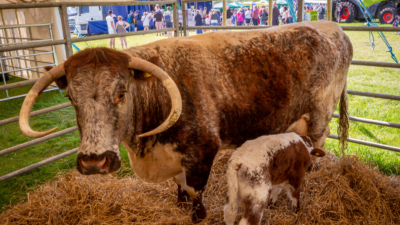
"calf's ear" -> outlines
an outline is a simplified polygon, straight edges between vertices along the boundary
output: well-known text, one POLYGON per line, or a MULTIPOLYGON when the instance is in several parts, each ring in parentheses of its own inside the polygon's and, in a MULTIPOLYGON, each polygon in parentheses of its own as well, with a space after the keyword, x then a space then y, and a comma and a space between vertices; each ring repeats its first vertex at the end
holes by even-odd
MULTIPOLYGON (((63 76, 59 78, 60 79, 55 80, 56 85, 60 88, 58 89, 65 90, 67 88, 68 84, 66 77, 67 76, 63 76)), ((47 71, 51 70, 54 67, 50 66, 46 66, 43 68, 47 71)))
MULTIPOLYGON (((134 78, 137 79, 145 79, 152 76, 151 74, 143 72, 143 71, 138 70, 134 70, 134 78)), ((159 56, 153 56, 149 58, 148 57, 147 61, 152 62, 150 63, 157 65, 155 66, 159 66, 159 56)))
POLYGON ((317 157, 323 157, 327 154, 322 150, 317 148, 314 148, 310 153, 310 155, 313 155, 317 157))

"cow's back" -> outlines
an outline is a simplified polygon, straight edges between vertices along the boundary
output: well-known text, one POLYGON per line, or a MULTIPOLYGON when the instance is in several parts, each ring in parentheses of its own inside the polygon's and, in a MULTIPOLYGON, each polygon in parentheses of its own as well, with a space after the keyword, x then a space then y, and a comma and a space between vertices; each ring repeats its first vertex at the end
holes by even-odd
MULTIPOLYGON (((164 40, 126 50, 130 54, 146 59, 158 54, 160 58, 160 66, 176 81, 185 104, 181 118, 182 121, 203 122, 204 130, 211 130, 217 132, 221 140, 236 145, 240 145, 245 141, 262 135, 280 133, 284 132, 291 124, 317 106, 322 99, 327 97, 323 90, 338 87, 343 87, 352 55, 351 43, 339 26, 330 22, 307 22, 268 29, 234 32, 217 32, 189 37, 184 37, 164 40)), ((336 97, 330 97, 328 93, 328 101, 331 106, 336 101, 336 97)))

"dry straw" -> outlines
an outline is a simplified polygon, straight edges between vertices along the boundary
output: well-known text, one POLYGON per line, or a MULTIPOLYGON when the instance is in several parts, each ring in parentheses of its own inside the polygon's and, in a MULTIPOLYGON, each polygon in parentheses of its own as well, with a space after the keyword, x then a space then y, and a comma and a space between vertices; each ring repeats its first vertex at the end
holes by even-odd
MULTIPOLYGON (((30 194, 24 203, 12 207, 0 215, 0 224, 140 224, 191 224, 190 218, 190 204, 180 208, 175 206, 176 196, 176 186, 172 180, 159 184, 149 184, 135 177, 119 177, 112 175, 83 176, 76 172, 72 172, 63 176, 60 175, 59 179, 42 186, 30 194)), ((308 173, 301 194, 301 209, 296 215, 291 211, 289 200, 285 194, 281 194, 275 207, 264 211, 263 224, 400 224, 400 182, 397 176, 388 177, 380 174, 376 168, 370 168, 355 157, 350 157, 340 160, 329 153, 321 162, 321 170, 308 173)), ((226 185, 225 170, 227 161, 233 150, 224 150, 217 155, 213 169, 211 173, 205 198, 205 202, 209 215, 201 224, 223 224, 223 208, 225 201, 226 185)), ((237 220, 241 217, 239 213, 237 220)))

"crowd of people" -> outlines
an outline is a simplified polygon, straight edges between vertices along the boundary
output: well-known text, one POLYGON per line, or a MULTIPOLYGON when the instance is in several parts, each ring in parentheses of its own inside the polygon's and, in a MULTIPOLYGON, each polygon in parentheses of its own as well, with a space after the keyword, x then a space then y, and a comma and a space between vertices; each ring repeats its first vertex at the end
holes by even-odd
MULTIPOLYGON (((242 7, 235 9, 231 9, 227 5, 226 18, 226 26, 252 26, 267 25, 269 16, 269 8, 265 6, 256 6, 252 9, 246 7, 242 7)), ((193 10, 188 13, 191 13, 196 26, 222 26, 223 14, 219 9, 213 9, 207 10, 206 7, 202 10, 193 10)), ((276 26, 285 24, 289 24, 294 22, 288 6, 281 6, 280 9, 275 1, 273 4, 272 25, 276 26)), ((304 6, 304 11, 303 20, 306 21, 306 13, 312 11, 318 11, 318 19, 322 20, 325 16, 326 11, 326 7, 323 3, 318 5, 304 6)), ((292 6, 297 18, 298 8, 296 4, 292 6)), ((201 33, 204 31, 198 30, 197 33, 201 33)))
MULTIPOLYGON (((144 12, 140 20, 141 20, 145 31, 150 29, 152 21, 153 22, 154 28, 157 29, 173 28, 173 14, 171 10, 171 7, 167 7, 167 10, 163 12, 158 4, 154 7, 156 8, 150 12, 144 12)), ((115 15, 113 14, 112 10, 110 10, 106 19, 109 34, 123 33, 127 32, 127 28, 131 32, 137 31, 139 23, 139 19, 137 13, 131 10, 127 17, 127 21, 123 21, 121 16, 117 16, 118 20, 114 25, 114 19, 115 15)), ((124 43, 127 49, 127 44, 126 37, 120 37, 122 49, 124 49, 124 43)), ((115 48, 115 38, 110 38, 110 48, 115 48)), ((172 38, 174 34, 172 31, 167 32, 168 38, 172 38)), ((162 35, 162 33, 156 33, 157 36, 162 35)))
MULTIPOLYGON (((118 20, 114 25, 113 13, 109 10, 109 14, 106 18, 109 34, 125 33, 128 28, 130 33, 138 30, 138 21, 141 20, 145 31, 150 29, 153 25, 155 29, 173 28, 173 14, 170 7, 168 7, 163 11, 157 3, 153 11, 148 12, 144 12, 141 18, 138 16, 137 12, 130 11, 126 23, 121 16, 118 16, 118 20)), ((231 9, 227 5, 226 18, 226 26, 261 26, 268 25, 269 13, 269 8, 265 6, 256 6, 252 9, 243 6, 236 9, 231 9)), ((205 6, 204 9, 194 10, 189 8, 188 15, 192 16, 195 26, 222 26, 223 22, 223 13, 218 9, 213 8, 208 10, 205 6)), ((277 3, 273 2, 272 19, 272 25, 276 26, 293 23, 293 18, 288 6, 280 6, 279 9, 277 3)), ((317 5, 304 6, 303 15, 303 21, 310 20, 309 12, 316 11, 318 15, 318 20, 323 20, 326 13, 326 5, 321 3, 317 5)), ((341 22, 341 17, 343 13, 343 7, 341 3, 337 4, 335 16, 338 22, 341 22)), ((127 44, 126 37, 120 37, 122 49, 127 48, 127 44)), ((115 49, 115 38, 110 38, 110 47, 115 49)), ((295 3, 292 8, 297 18, 298 16, 298 8, 295 3)), ((400 16, 394 21, 393 26, 398 26, 400 23, 400 16)), ((168 38, 173 38, 173 31, 167 32, 168 38)), ((196 30, 196 34, 200 34, 209 30, 196 30)), ((162 33, 156 33, 157 37, 163 35, 162 33)))

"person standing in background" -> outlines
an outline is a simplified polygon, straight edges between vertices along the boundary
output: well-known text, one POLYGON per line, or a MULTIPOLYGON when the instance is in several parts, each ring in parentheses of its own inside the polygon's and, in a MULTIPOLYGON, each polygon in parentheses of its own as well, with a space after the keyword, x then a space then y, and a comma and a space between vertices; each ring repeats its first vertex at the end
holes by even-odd
POLYGON ((275 2, 273 2, 273 8, 272 23, 273 26, 279 26, 279 18, 280 12, 278 8, 277 7, 277 3, 275 2))
POLYGON ((202 19, 203 25, 206 25, 206 21, 205 21, 207 17, 207 7, 204 7, 204 9, 202 15, 202 19))
MULTIPOLYGON (((166 26, 166 28, 173 28, 173 13, 171 11, 171 7, 169 6, 168 5, 167 10, 164 14, 164 19, 166 26)), ((168 38, 172 38, 173 36, 173 31, 168 31, 168 38)))
POLYGON ((244 16, 240 10, 237 12, 237 24, 238 26, 242 26, 244 21, 244 16))
MULTIPOLYGON (((215 9, 212 9, 211 12, 211 25, 214 26, 218 26, 218 17, 217 13, 215 9)), ((217 30, 212 30, 215 31, 217 30)))
MULTIPOLYGON (((200 10, 196 10, 196 14, 194 18, 195 24, 195 26, 202 26, 202 17, 199 11, 200 10)), ((203 33, 202 30, 196 30, 196 34, 201 34, 203 33)))
POLYGON ((252 14, 253 26, 258 26, 258 21, 259 11, 257 6, 255 6, 253 11, 252 14))
POLYGON ((229 5, 227 5, 226 8, 226 26, 231 26, 232 20, 232 13, 229 7, 229 5))
POLYGON ((135 27, 134 26, 134 30, 136 33, 138 26, 138 17, 137 12, 134 12, 134 18, 133 16, 134 25, 135 27))
POLYGON ((318 10, 318 20, 323 20, 324 18, 325 10, 322 4, 323 3, 319 3, 319 6, 317 12, 318 10))
POLYGON ((145 12, 142 17, 142 19, 141 19, 143 23, 144 31, 149 30, 150 24, 150 22, 152 18, 152 14, 147 12, 145 12))
MULTIPOLYGON (((156 7, 156 11, 154 16, 155 20, 155 29, 162 29, 163 27, 162 22, 164 18, 164 17, 160 9, 159 8, 158 4, 156 7)), ((160 34, 161 37, 162 33, 158 33, 157 33, 156 36, 160 36, 158 35, 160 34)))
POLYGON ((243 6, 241 6, 239 11, 240 11, 244 20, 245 17, 245 8, 244 10, 243 6))
POLYGON ((245 26, 250 26, 251 18, 252 18, 251 15, 250 9, 246 8, 245 11, 246 9, 245 16, 245 26))
POLYGON ((134 18, 133 12, 131 9, 130 12, 127 17, 127 23, 129 23, 129 32, 132 32, 134 29, 135 25, 133 20, 134 18))
MULTIPOLYGON (((130 24, 124 21, 122 21, 122 16, 118 16, 118 21, 115 25, 117 29, 116 28, 118 34, 119 33, 126 33, 126 29, 131 26, 130 25, 130 24)), ((120 37, 122 51, 124 48, 123 42, 124 44, 125 42, 125 47, 127 50, 127 44, 126 37, 120 37)))
POLYGON ((265 7, 264 6, 263 10, 260 15, 261 25, 267 25, 268 17, 268 13, 265 7))
MULTIPOLYGON (((116 34, 116 31, 114 23, 113 13, 110 9, 108 12, 108 16, 106 18, 108 30, 109 35, 110 34, 116 34)), ((110 38, 110 48, 116 49, 115 48, 115 38, 110 38)))
POLYGON ((342 5, 339 1, 337 4, 336 11, 336 20, 339 24, 341 21, 342 9, 342 5))

